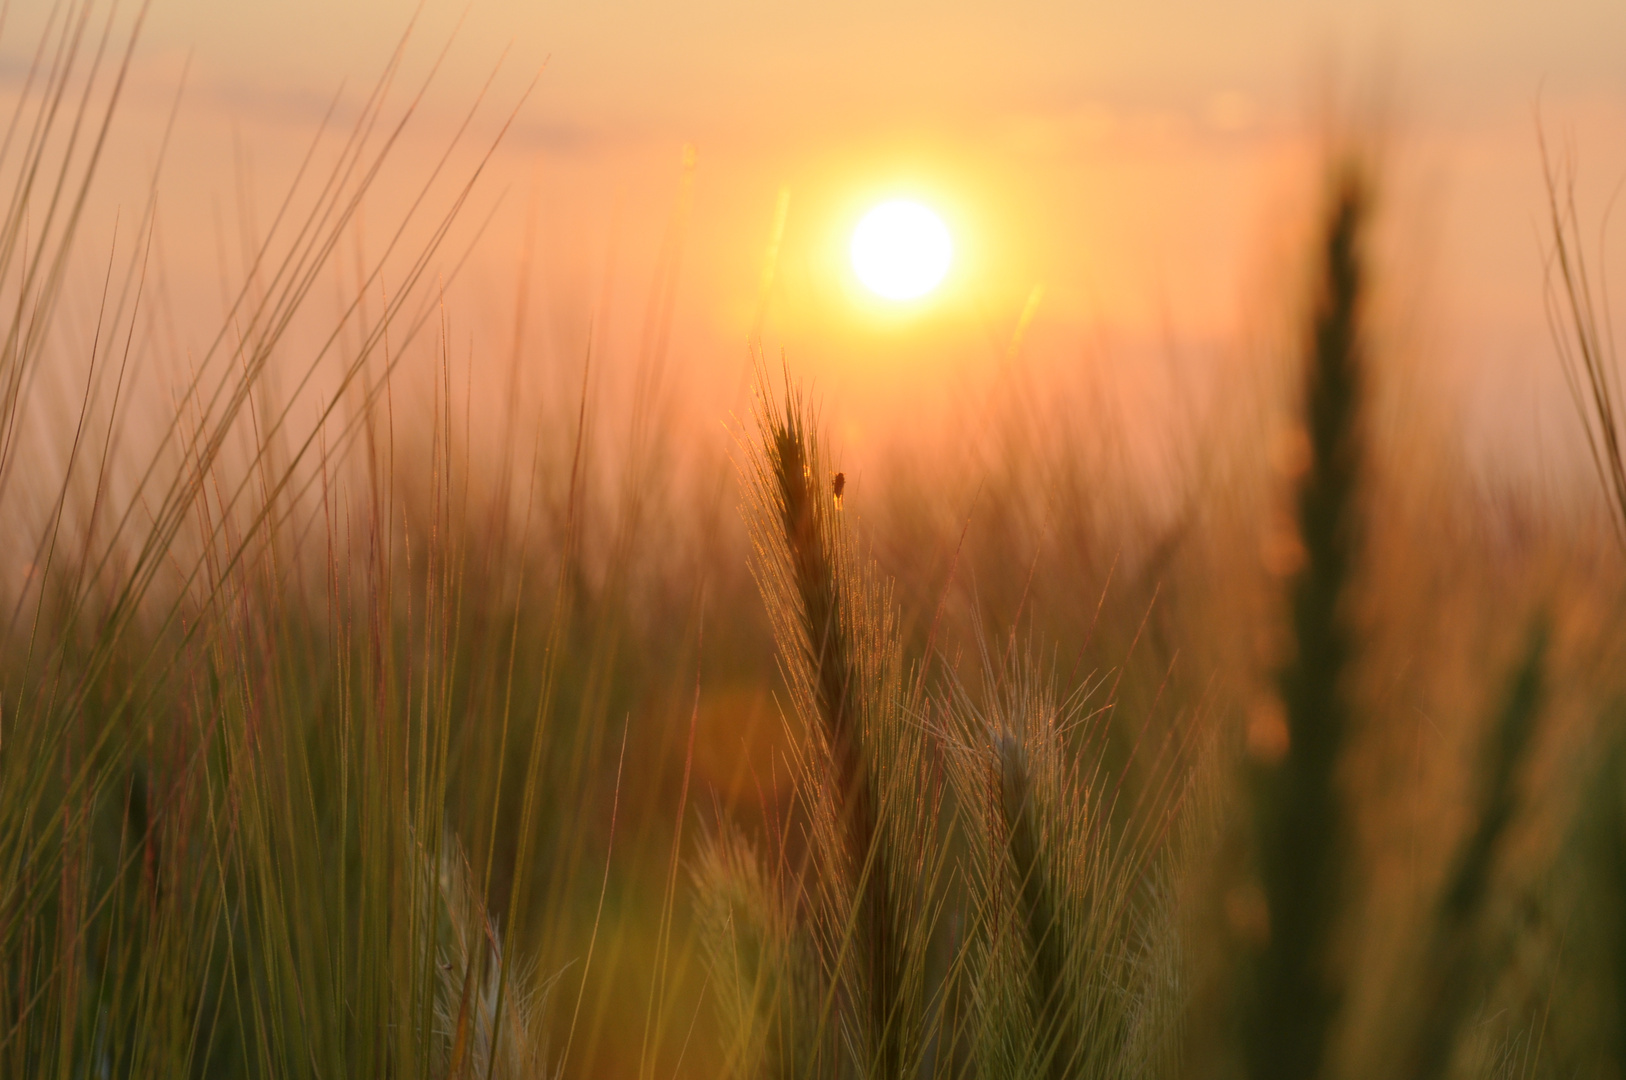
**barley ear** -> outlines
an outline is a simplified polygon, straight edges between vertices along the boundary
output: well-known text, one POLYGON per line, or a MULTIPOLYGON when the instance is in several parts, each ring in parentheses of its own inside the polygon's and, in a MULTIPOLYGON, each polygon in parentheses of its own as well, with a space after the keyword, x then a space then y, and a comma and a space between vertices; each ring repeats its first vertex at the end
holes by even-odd
POLYGON ((1331 966, 1330 948, 1341 889, 1340 871, 1347 848, 1346 814, 1335 776, 1352 720, 1348 681, 1354 653, 1349 607, 1360 548, 1361 517, 1357 497, 1364 452, 1361 423, 1365 372, 1360 333, 1366 286, 1362 247, 1370 201, 1369 184, 1362 163, 1349 159, 1334 175, 1317 257, 1313 306, 1307 334, 1302 409, 1308 464, 1295 493, 1295 521, 1304 556, 1288 584, 1291 655, 1275 678, 1282 708, 1274 731, 1249 731, 1256 862, 1265 918, 1254 939, 1252 999, 1244 1020, 1243 1048, 1248 1074, 1256 1080, 1308 1080, 1320 1072, 1329 1035, 1340 1006, 1343 986, 1331 966))
POLYGON ((812 814, 812 839, 820 869, 810 916, 832 992, 823 1014, 835 1014, 839 1041, 861 1075, 888 1078, 907 1075, 917 1067, 923 1050, 925 965, 939 900, 935 891, 941 856, 935 842, 939 785, 917 719, 905 716, 901 637, 890 589, 856 553, 823 462, 811 412, 797 391, 788 386, 782 403, 772 396, 760 376, 757 413, 761 441, 748 452, 746 510, 756 551, 753 566, 775 633, 781 664, 804 732, 797 773, 812 814))

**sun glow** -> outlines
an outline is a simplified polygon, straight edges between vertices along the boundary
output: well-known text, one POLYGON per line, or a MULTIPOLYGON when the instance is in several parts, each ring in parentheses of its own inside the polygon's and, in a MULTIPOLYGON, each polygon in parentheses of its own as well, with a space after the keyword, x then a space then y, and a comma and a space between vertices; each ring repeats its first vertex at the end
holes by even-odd
POLYGON ((923 297, 939 285, 947 273, 953 257, 953 244, 947 227, 938 215, 920 203, 909 200, 895 199, 877 205, 862 218, 853 233, 850 248, 852 267, 861 282, 872 292, 888 300, 907 301, 923 297))

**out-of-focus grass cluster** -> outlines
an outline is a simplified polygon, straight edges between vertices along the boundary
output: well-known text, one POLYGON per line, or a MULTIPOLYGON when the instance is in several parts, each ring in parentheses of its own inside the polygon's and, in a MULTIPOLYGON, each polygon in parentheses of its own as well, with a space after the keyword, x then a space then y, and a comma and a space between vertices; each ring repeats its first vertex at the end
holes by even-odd
POLYGON ((156 416, 138 357, 156 346, 151 267, 157 191, 107 272, 94 327, 60 335, 71 254, 129 57, 86 0, 54 21, 0 147, 0 530, 0 1076, 1408 1077, 1626 1075, 1626 767, 1620 523, 1626 516, 1618 384, 1602 295, 1587 276, 1563 173, 1552 174, 1554 330, 1606 498, 1590 511, 1554 494, 1488 485, 1447 452, 1446 413, 1394 393, 1399 351, 1384 326, 1380 174, 1360 139, 1331 155, 1280 341, 1264 345, 1183 440, 1188 455, 1153 478, 1130 463, 1107 409, 1016 364, 932 462, 847 483, 801 379, 758 363, 754 414, 675 477, 660 376, 672 283, 663 278, 624 412, 599 407, 593 354, 575 358, 541 424, 472 415, 448 313, 431 286, 468 188, 411 210, 431 238, 422 250, 358 266, 331 337, 309 350, 287 337, 390 164, 398 124, 380 84, 326 173, 301 173, 212 340, 156 416), (494 463, 473 452, 475 426, 504 451, 494 463), (315 420, 290 402, 320 385, 315 420))

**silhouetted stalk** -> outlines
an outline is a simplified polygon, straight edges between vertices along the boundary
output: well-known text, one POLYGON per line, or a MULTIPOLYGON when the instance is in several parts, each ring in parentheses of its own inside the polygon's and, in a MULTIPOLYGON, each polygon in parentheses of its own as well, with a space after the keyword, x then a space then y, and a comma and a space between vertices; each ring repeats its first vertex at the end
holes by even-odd
POLYGON ((1329 944, 1334 927, 1347 827, 1334 776, 1352 718, 1346 687, 1354 649, 1348 620, 1351 583, 1360 548, 1360 513, 1356 499, 1364 450, 1360 423, 1364 369, 1359 336, 1365 282, 1360 248, 1368 209, 1368 187, 1359 163, 1346 162, 1334 179, 1321 247, 1305 367, 1304 422, 1310 458, 1296 494, 1296 522, 1304 560, 1289 585, 1292 656, 1277 676, 1285 731, 1250 732, 1250 747, 1255 750, 1256 857, 1268 924, 1254 957, 1255 997, 1245 1021, 1244 1050, 1248 1073, 1257 1080, 1307 1080, 1321 1071, 1328 1035, 1342 998, 1340 980, 1330 967, 1329 944))
MULTIPOLYGON (((840 588, 824 521, 811 486, 813 481, 807 434, 788 402, 784 425, 772 431, 772 458, 779 490, 784 534, 794 571, 807 657, 814 673, 813 687, 836 784, 845 806, 846 829, 854 870, 863 868, 875 839, 875 811, 857 725, 859 710, 851 644, 841 618, 840 588)), ((884 875, 884 867, 877 867, 874 877, 884 875)))
POLYGON ((936 785, 924 759, 919 727, 902 716, 901 648, 888 589, 877 584, 853 554, 805 407, 792 390, 780 408, 760 397, 761 452, 753 460, 753 527, 758 549, 756 572, 773 621, 785 669, 810 739, 801 766, 814 813, 815 845, 820 854, 822 899, 813 914, 837 995, 830 1002, 846 1022, 848 1044, 865 1076, 895 1078, 915 1069, 922 1039, 924 959, 931 934, 930 902, 936 866, 930 841, 936 826, 936 785))
POLYGON ((771 430, 773 462, 780 495, 783 529, 794 572, 807 657, 814 674, 813 684, 841 819, 850 881, 857 889, 858 912, 853 943, 867 990, 870 1072, 880 1077, 899 1077, 902 1057, 894 1013, 901 985, 901 955, 890 900, 890 865, 876 838, 876 799, 857 729, 859 708, 851 642, 842 623, 840 585, 828 532, 831 524, 814 489, 814 462, 808 434, 794 402, 788 402, 781 424, 771 430))

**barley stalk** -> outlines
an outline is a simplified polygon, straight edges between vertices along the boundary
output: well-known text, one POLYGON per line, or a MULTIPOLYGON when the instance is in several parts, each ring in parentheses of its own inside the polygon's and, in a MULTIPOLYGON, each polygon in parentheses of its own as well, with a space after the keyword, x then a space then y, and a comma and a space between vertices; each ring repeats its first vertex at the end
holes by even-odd
POLYGON ((1243 1049, 1249 1075, 1256 1080, 1310 1080, 1323 1070, 1328 1038, 1344 992, 1329 951, 1340 900, 1348 825, 1336 773, 1353 715, 1348 695, 1354 643, 1349 620, 1353 578, 1359 558, 1361 517, 1357 499, 1364 450, 1361 419, 1366 374, 1359 333, 1366 289, 1362 251, 1370 194, 1361 164, 1347 160, 1334 177, 1320 243, 1304 368, 1303 420, 1309 463, 1295 494, 1295 521, 1304 556, 1288 587, 1292 657, 1277 675, 1285 731, 1249 732, 1254 751, 1255 851, 1268 924, 1254 955, 1254 997, 1244 1023, 1243 1049))

